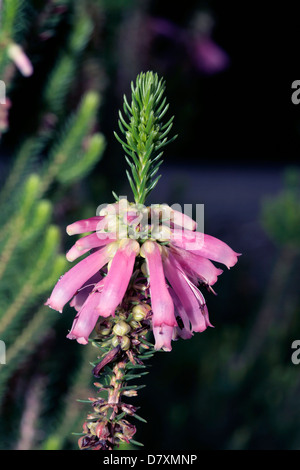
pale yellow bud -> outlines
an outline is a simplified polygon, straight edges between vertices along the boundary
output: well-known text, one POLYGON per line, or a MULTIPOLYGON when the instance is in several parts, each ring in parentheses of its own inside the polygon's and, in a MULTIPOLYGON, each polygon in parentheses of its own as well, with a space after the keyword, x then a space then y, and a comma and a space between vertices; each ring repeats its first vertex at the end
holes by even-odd
POLYGON ((144 242, 140 250, 140 255, 145 258, 147 254, 153 253, 154 252, 156 243, 149 240, 148 240, 144 242))
POLYGON ((119 338, 118 340, 117 336, 114 336, 111 341, 112 346, 115 347, 119 345, 119 338))
POLYGON ((121 341, 121 349, 125 351, 129 349, 131 344, 130 339, 129 340, 128 336, 122 336, 121 341))
POLYGON ((145 277, 148 277, 149 276, 148 267, 146 262, 144 262, 141 266, 141 270, 145 277))
POLYGON ((130 241, 130 239, 126 238, 124 238, 120 240, 119 244, 120 248, 124 248, 129 245, 130 241))
POLYGON ((127 212, 130 205, 127 200, 126 198, 121 198, 119 201, 119 209, 120 213, 125 213, 127 212))
POLYGON ((139 321, 143 320, 147 314, 149 312, 150 308, 148 305, 144 305, 140 304, 133 307, 132 312, 134 320, 139 321))
POLYGON ((115 324, 115 325, 113 329, 114 334, 118 336, 122 336, 127 334, 129 333, 131 329, 128 323, 127 323, 122 320, 115 324))
POLYGON ((119 241, 114 241, 116 242, 109 243, 106 248, 106 251, 109 256, 113 258, 117 251, 119 247, 119 241))
POLYGON ((130 326, 134 329, 138 328, 140 327, 140 323, 138 321, 134 320, 133 320, 129 322, 130 326))
POLYGON ((139 243, 136 241, 128 238, 124 238, 120 240, 119 244, 120 248, 129 250, 135 252, 136 256, 139 253, 140 247, 139 243))
POLYGON ((163 241, 170 241, 171 239, 171 231, 168 227, 164 225, 160 225, 159 227, 155 228, 151 231, 151 237, 158 240, 163 241))
POLYGON ((107 267, 107 271, 109 271, 113 260, 112 259, 108 262, 107 267))

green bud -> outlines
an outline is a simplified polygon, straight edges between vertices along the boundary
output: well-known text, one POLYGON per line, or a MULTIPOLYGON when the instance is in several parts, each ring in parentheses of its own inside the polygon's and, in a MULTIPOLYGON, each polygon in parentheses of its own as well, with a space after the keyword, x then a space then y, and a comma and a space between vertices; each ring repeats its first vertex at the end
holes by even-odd
POLYGON ((114 334, 118 336, 123 336, 129 333, 131 329, 129 325, 129 324, 122 320, 115 324, 115 325, 113 329, 114 334))
POLYGON ((87 427, 88 427, 89 430, 92 435, 96 435, 96 430, 98 423, 96 422, 92 422, 94 423, 88 423, 87 427))
POLYGON ((136 329, 140 327, 141 326, 139 322, 135 320, 133 320, 129 322, 130 326, 134 329, 136 329))
POLYGON ((140 304, 133 307, 132 312, 134 320, 139 321, 143 320, 146 316, 150 309, 150 308, 148 305, 144 305, 140 304))
POLYGON ((145 261, 143 264, 142 262, 141 269, 141 270, 145 277, 148 277, 149 276, 148 267, 147 269, 147 264, 145 261))
POLYGON ((117 336, 114 336, 111 341, 112 346, 115 347, 119 345, 119 340, 117 336))
POLYGON ((129 340, 128 336, 122 336, 121 343, 121 349, 125 351, 129 349, 131 344, 130 339, 129 340))

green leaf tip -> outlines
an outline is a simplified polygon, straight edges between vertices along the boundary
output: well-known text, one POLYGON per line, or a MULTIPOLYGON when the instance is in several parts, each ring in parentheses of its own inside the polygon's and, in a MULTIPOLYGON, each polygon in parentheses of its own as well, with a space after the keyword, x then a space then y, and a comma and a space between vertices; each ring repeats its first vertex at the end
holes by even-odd
POLYGON ((159 180, 160 176, 155 176, 162 162, 160 159, 163 153, 162 148, 174 140, 177 136, 168 139, 168 135, 173 125, 174 115, 166 122, 162 121, 169 107, 164 96, 165 88, 165 81, 152 71, 140 73, 137 77, 135 83, 131 81, 131 105, 124 94, 123 115, 120 110, 118 123, 120 131, 124 135, 123 139, 114 131, 114 135, 126 153, 125 158, 131 170, 126 172, 135 200, 136 204, 143 204, 147 196, 154 188, 159 180))

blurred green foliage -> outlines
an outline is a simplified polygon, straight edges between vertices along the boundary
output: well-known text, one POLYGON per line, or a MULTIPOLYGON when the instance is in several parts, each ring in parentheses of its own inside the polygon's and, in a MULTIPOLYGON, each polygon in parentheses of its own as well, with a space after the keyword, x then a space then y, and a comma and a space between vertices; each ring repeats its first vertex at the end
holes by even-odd
POLYGON ((267 199, 263 204, 262 223, 266 231, 274 241, 280 245, 286 245, 292 247, 296 250, 300 248, 300 174, 298 168, 291 167, 286 170, 284 179, 285 186, 281 193, 277 198, 267 199))
MULTIPOLYGON (((0 383, 1 389, 0 393, 2 414, 0 444, 2 448, 24 448, 36 446, 41 439, 47 439, 45 446, 49 447, 51 427, 40 437, 35 436, 34 430, 44 412, 49 413, 52 407, 46 394, 49 378, 45 372, 34 367, 57 319, 56 315, 43 305, 47 296, 59 277, 68 268, 65 256, 61 252, 61 229, 52 223, 55 210, 55 199, 67 193, 75 183, 89 173, 102 156, 105 146, 105 138, 95 127, 100 101, 99 91, 86 86, 80 91, 79 102, 71 106, 66 104, 82 62, 82 57, 91 37, 92 29, 92 20, 84 2, 56 2, 53 12, 58 14, 62 6, 69 6, 72 20, 65 45, 60 51, 50 72, 45 77, 41 92, 37 128, 20 140, 13 154, 0 195, 1 204, 0 255, 1 263, 0 276, 1 280, 0 295, 1 312, 0 317, 0 335, 6 346, 6 365, 1 368, 0 383), (26 383, 19 391, 15 383, 22 380, 26 383), (46 410, 41 404, 46 402, 46 410)), ((7 0, 3 3, 1 36, 3 43, 0 58, 0 68, 6 78, 8 69, 14 65, 8 61, 6 50, 17 38, 16 27, 30 20, 23 10, 24 2, 7 0)), ((64 425, 64 415, 72 419, 73 407, 69 410, 67 401, 61 404, 61 419, 57 415, 56 440, 56 448, 61 446, 70 429, 64 425)), ((13 103, 13 91, 19 78, 16 73, 11 73, 10 80, 6 82, 8 96, 13 103)), ((71 398, 73 388, 78 389, 77 381, 70 377, 67 390, 71 398)), ((61 21, 56 16, 57 20, 51 22, 51 34, 55 35, 61 21)), ((85 369, 77 378, 81 383, 85 369)), ((52 380, 58 380, 53 370, 52 380)), ((42 63, 43 55, 36 60, 42 63)), ((40 64, 36 63, 34 67, 38 68, 40 64)), ((22 77, 24 81, 30 78, 22 77)))

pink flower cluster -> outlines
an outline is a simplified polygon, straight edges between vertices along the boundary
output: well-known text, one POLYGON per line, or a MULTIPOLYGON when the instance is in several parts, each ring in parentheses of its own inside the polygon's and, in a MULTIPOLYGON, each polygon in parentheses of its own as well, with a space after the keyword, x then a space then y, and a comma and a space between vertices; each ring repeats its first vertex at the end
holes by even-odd
POLYGON ((135 269, 140 266, 150 292, 151 304, 151 320, 156 349, 171 350, 171 341, 179 337, 190 338, 194 332, 201 332, 211 325, 205 300, 198 287, 199 283, 211 288, 216 282, 222 271, 211 262, 223 263, 228 269, 236 264, 239 254, 233 251, 227 244, 216 238, 196 231, 197 225, 190 217, 165 205, 146 208, 141 208, 134 204, 126 205, 121 201, 108 205, 98 216, 75 222, 67 227, 68 235, 91 233, 80 238, 67 254, 67 259, 72 261, 89 252, 90 254, 73 267, 59 280, 46 304, 60 313, 67 302, 78 311, 67 338, 76 339, 79 343, 86 344, 91 333, 100 317, 115 316, 116 309, 122 303, 135 269), (153 216, 157 223, 152 224, 153 216), (148 216, 145 224, 145 212, 148 216))

